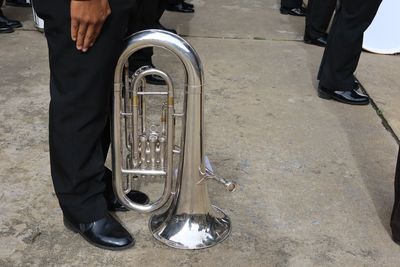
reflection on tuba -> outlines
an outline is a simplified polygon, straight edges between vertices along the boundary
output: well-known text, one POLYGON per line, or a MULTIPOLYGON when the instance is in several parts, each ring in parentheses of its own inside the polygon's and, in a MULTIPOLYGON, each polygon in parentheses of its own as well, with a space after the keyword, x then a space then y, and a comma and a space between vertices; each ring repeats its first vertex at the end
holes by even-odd
POLYGON ((235 191, 236 184, 215 175, 204 154, 203 133, 203 69, 199 58, 193 47, 179 36, 160 30, 145 30, 137 33, 128 38, 126 46, 118 62, 115 74, 113 126, 113 178, 114 190, 122 204, 132 210, 143 212, 159 211, 150 218, 149 227, 155 238, 169 246, 181 249, 199 249, 213 246, 227 238, 231 229, 230 218, 218 208, 210 204, 207 187, 207 180, 212 179, 223 183, 228 191, 235 191), (144 66, 131 75, 129 71, 128 58, 138 50, 149 47, 157 47, 162 48, 177 56, 184 66, 186 77, 184 92, 182 113, 175 113, 176 99, 172 80, 169 75, 155 68, 144 66), (127 195, 133 188, 134 180, 152 177, 165 178, 163 195, 154 202, 143 205, 131 201, 127 195), (160 115, 160 125, 148 125, 151 108, 150 101, 163 99, 160 115), (167 89, 147 90, 145 77, 149 75, 156 75, 163 78, 167 89), (176 146, 176 120, 181 120, 180 146, 176 146))

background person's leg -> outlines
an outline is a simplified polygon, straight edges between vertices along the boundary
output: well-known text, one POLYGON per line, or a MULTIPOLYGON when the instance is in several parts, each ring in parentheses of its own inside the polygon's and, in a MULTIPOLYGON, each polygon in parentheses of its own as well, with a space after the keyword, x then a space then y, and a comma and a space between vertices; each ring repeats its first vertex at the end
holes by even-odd
POLYGON ((337 11, 330 32, 326 49, 322 60, 318 77, 322 86, 334 90, 343 90, 352 89, 354 84, 354 79, 353 75, 357 67, 360 56, 362 50, 363 34, 372 21, 382 0, 373 0, 369 1, 359 0, 342 0, 341 5, 337 11))
POLYGON ((299 8, 301 7, 303 2, 301 1, 303 0, 281 0, 281 6, 287 8, 299 8))
POLYGON ((391 219, 391 225, 393 240, 398 243, 400 244, 400 149, 399 151, 397 161, 395 177, 395 197, 393 209, 391 219))
POLYGON ((315 39, 324 36, 326 33, 333 14, 336 6, 337 0, 309 0, 307 8, 306 27, 305 31, 309 36, 311 38, 315 39))

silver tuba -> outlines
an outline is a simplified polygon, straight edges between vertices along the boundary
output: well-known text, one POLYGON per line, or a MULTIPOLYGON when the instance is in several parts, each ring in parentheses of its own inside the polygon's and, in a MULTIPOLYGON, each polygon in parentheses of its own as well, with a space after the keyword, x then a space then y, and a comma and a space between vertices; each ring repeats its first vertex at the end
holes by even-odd
POLYGON ((121 203, 129 209, 144 213, 157 211, 150 219, 149 228, 156 239, 169 246, 181 249, 200 249, 213 246, 227 238, 231 230, 230 218, 221 210, 210 203, 207 186, 207 180, 212 179, 223 183, 228 191, 235 191, 236 184, 215 175, 204 154, 203 131, 203 70, 201 62, 197 54, 190 44, 180 37, 169 32, 158 30, 145 30, 128 37, 125 48, 116 66, 114 89, 112 154, 113 158, 113 182, 114 190, 121 203), (142 48, 157 47, 162 48, 177 56, 184 66, 186 77, 184 92, 182 113, 175 113, 175 93, 171 76, 160 70, 146 65, 130 75, 128 58, 142 48), (156 177, 165 179, 162 196, 154 202, 142 205, 132 201, 127 195, 133 188, 133 180, 150 178, 156 177), (163 99, 159 126, 148 125, 149 99, 163 99), (145 78, 149 75, 156 75, 163 78, 167 86, 165 90, 160 89, 153 91, 147 90, 145 78), (175 121, 181 119, 180 146, 175 145, 175 121))

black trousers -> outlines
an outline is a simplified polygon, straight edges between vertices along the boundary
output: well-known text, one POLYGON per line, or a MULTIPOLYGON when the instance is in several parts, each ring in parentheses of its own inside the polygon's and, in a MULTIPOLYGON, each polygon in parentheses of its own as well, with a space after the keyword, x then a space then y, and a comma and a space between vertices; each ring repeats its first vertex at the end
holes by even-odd
POLYGON ((166 0, 137 0, 138 4, 137 8, 134 13, 135 23, 129 24, 129 32, 136 32, 141 30, 154 28, 158 27, 158 23, 163 13, 164 13, 166 4, 165 3, 166 0))
POLYGON ((354 82, 354 74, 362 51, 363 33, 371 23, 377 11, 382 0, 342 0, 340 5, 335 15, 328 39, 328 44, 324 52, 318 76, 321 85, 332 90, 352 90, 354 82))
POLYGON ((395 177, 395 186, 394 184, 395 190, 395 198, 391 219, 391 226, 393 238, 398 241, 400 241, 400 149, 399 152, 397 159, 397 163, 395 177))
MULTIPOLYGON (((159 21, 164 12, 166 8, 166 0, 139 0, 135 15, 135 23, 131 23, 129 26, 129 32, 133 33, 139 31, 147 29, 158 28, 159 21)), ((135 53, 129 60, 130 70, 134 72, 136 70, 140 67, 146 65, 152 65, 153 48, 145 48, 135 53)))
POLYGON ((281 0, 281 5, 282 7, 291 8, 298 8, 302 6, 303 0, 281 0))
POLYGON ((325 35, 327 30, 333 14, 336 6, 337 0, 309 0, 307 8, 306 25, 305 31, 311 38, 316 39, 325 35))
POLYGON ((110 142, 110 122, 111 100, 115 67, 123 46, 123 42, 128 32, 128 26, 132 17, 132 11, 135 7, 137 1, 115 0, 110 0, 112 13, 105 23, 102 31, 94 46, 86 53, 82 53, 77 50, 70 36, 70 0, 35 0, 35 8, 39 16, 45 20, 45 34, 48 42, 50 70, 50 91, 51 99, 49 113, 49 137, 51 173, 56 194, 64 214, 74 220, 81 222, 90 222, 102 218, 107 211, 104 193, 112 191, 110 173, 106 171, 104 164, 110 142))
POLYGON ((184 2, 184 0, 167 0, 167 4, 171 5, 175 5, 180 4, 184 2))

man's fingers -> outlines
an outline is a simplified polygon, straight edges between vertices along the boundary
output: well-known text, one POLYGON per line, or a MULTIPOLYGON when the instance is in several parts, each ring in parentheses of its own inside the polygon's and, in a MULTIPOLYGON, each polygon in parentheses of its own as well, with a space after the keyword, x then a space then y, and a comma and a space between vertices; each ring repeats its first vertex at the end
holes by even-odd
POLYGON ((74 19, 72 19, 71 22, 71 37, 73 41, 76 41, 77 39, 77 37, 79 25, 78 21, 74 19))
POLYGON ((83 45, 82 50, 82 52, 86 52, 92 43, 94 43, 95 39, 96 27, 95 25, 89 25, 87 29, 83 45))
POLYGON ((82 50, 87 30, 87 25, 85 24, 80 23, 79 26, 79 28, 77 32, 76 47, 78 50, 82 50))
POLYGON ((111 13, 111 10, 109 4, 109 0, 87 0, 81 1, 77 0, 75 1, 71 1, 71 36, 72 40, 76 42, 76 48, 81 51, 85 52, 92 46, 93 46, 97 38, 101 31, 104 22, 111 13))
POLYGON ((89 43, 89 47, 92 47, 97 39, 100 33, 101 29, 101 27, 97 27, 94 32, 93 34, 93 38, 90 44, 89 43))

